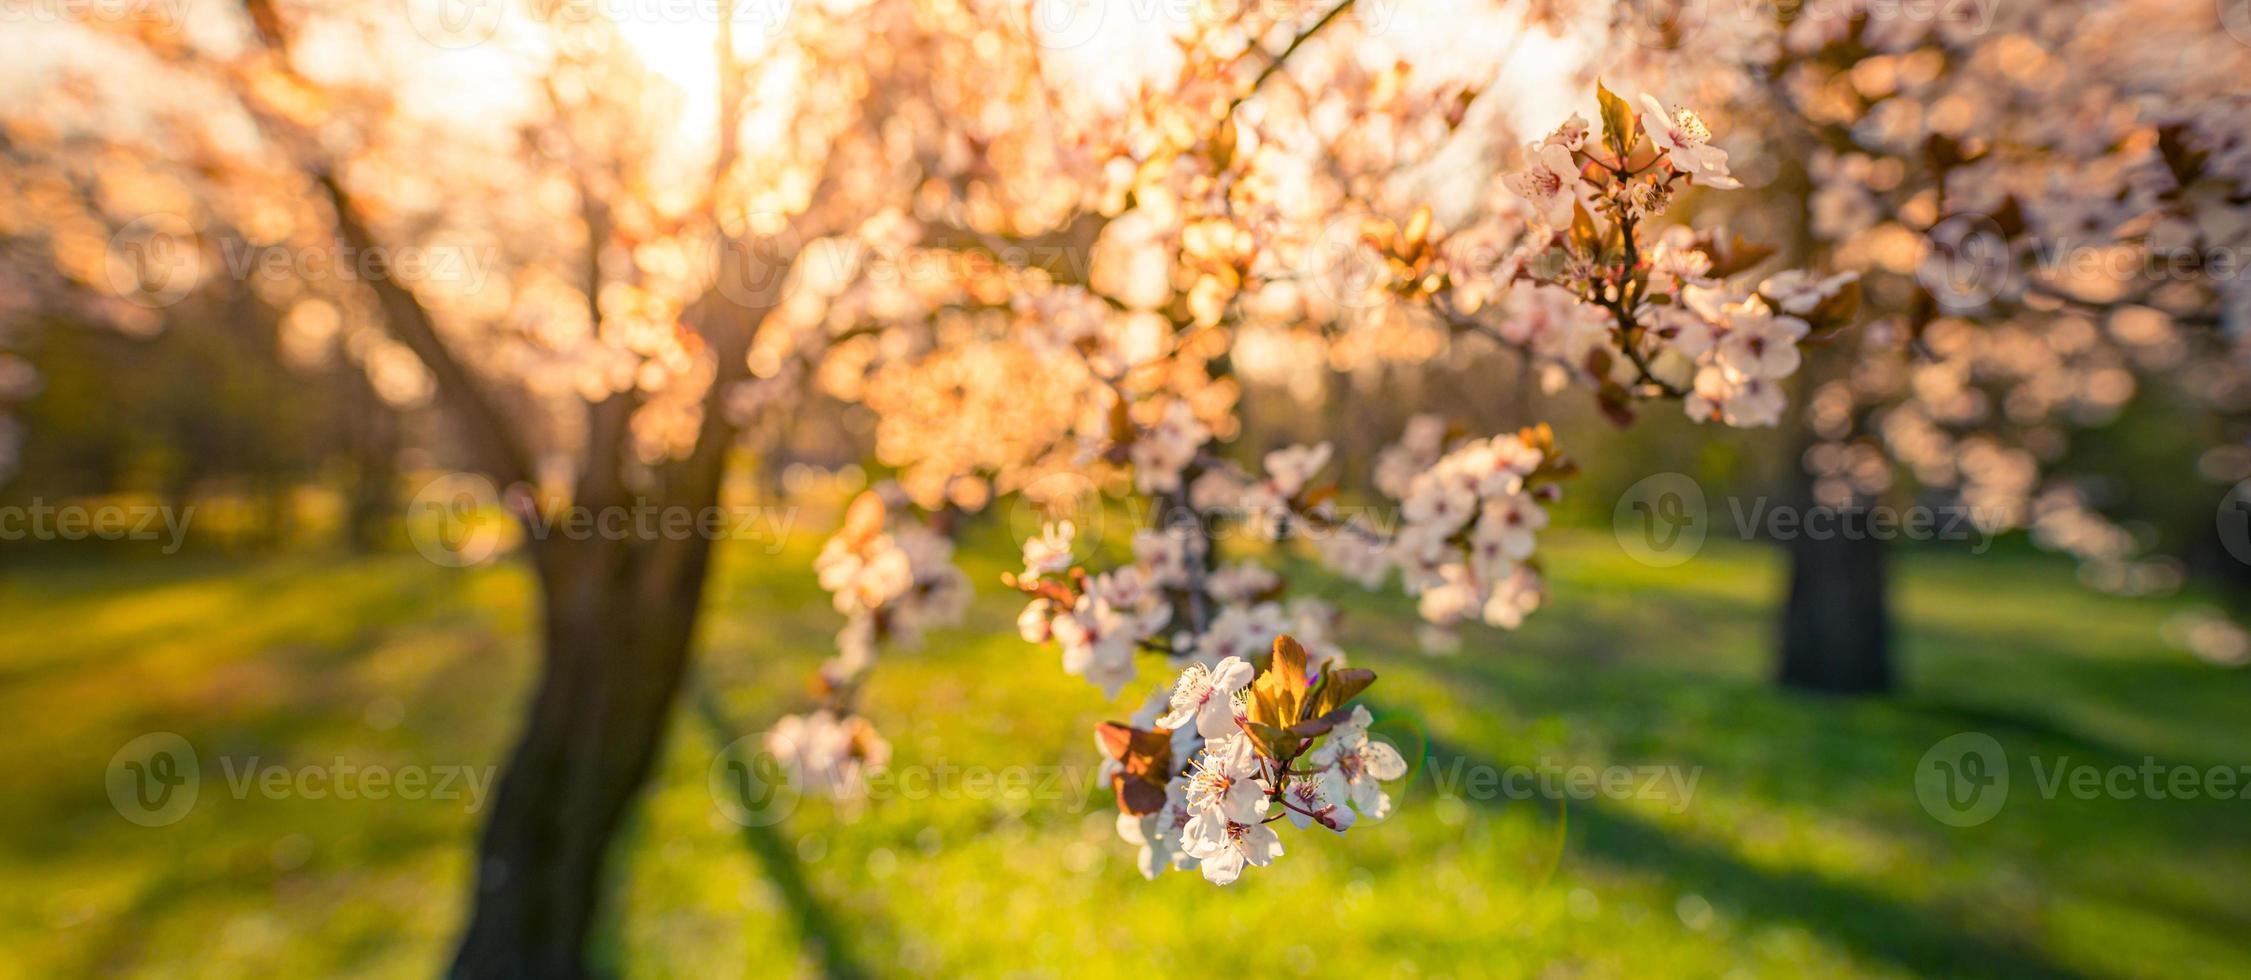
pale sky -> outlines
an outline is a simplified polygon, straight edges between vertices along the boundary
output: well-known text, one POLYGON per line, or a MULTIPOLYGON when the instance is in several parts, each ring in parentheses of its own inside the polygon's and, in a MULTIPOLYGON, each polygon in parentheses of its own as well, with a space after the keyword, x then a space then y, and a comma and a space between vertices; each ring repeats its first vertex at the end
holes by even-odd
MULTIPOLYGON (((405 17, 371 16, 365 30, 341 27, 300 37, 296 60, 301 70, 316 77, 347 77, 382 60, 414 68, 395 73, 394 91, 406 111, 501 135, 534 95, 530 82, 549 39, 512 0, 399 0, 405 17)), ((1407 56, 1427 83, 1478 81, 1494 92, 1480 112, 1496 112, 1519 133, 1545 132, 1581 102, 1586 94, 1561 81, 1574 77, 1581 55, 1576 44, 1518 29, 1512 16, 1486 0, 1361 0, 1346 16, 1358 19, 1369 39, 1353 52, 1373 65, 1407 56)), ((1195 0, 1038 0, 1035 24, 1053 43, 1049 63, 1081 85, 1120 97, 1143 77, 1172 70, 1178 57, 1169 37, 1193 12, 1195 0)), ((720 0, 577 0, 617 23, 620 33, 652 71, 678 88, 680 125, 674 150, 686 166, 710 152, 717 99, 716 18, 720 0)), ((0 35, 10 56, 0 68, 0 101, 37 100, 68 65, 128 106, 149 103, 162 90, 116 63, 125 46, 52 19, 26 18, 0 22, 0 35)), ((181 14, 192 42, 223 52, 239 42, 238 0, 117 0, 181 14)), ((737 55, 754 60, 793 3, 820 0, 740 0, 735 7, 737 55)), ((1303 3, 1312 17, 1328 0, 1257 0, 1263 3, 1303 3)))

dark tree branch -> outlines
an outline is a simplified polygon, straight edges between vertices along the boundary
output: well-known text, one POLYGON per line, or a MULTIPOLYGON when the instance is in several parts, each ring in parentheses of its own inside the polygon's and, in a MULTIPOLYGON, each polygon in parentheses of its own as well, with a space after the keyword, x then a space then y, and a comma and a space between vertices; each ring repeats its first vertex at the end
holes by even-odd
POLYGON ((384 320, 394 337, 410 349, 433 375, 442 398, 456 409, 477 455, 478 466, 502 486, 532 485, 534 475, 528 454, 513 427, 480 379, 462 364, 438 332, 434 317, 421 300, 391 274, 386 250, 356 210, 353 199, 334 174, 323 172, 314 175, 333 207, 339 231, 349 245, 372 265, 365 280, 375 293, 384 312, 384 320))

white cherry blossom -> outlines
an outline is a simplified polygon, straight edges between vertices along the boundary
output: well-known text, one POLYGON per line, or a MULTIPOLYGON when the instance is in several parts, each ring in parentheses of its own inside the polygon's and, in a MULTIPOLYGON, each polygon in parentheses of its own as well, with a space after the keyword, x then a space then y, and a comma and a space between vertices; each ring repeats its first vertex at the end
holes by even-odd
POLYGON ((1235 695, 1251 684, 1255 671, 1251 664, 1238 657, 1229 656, 1210 668, 1200 663, 1191 663, 1183 670, 1171 697, 1171 711, 1157 719, 1158 724, 1175 730, 1192 725, 1206 739, 1220 739, 1238 732, 1234 702, 1235 695))
POLYGON ((1581 199, 1582 184, 1578 167, 1565 147, 1553 144, 1534 144, 1528 150, 1525 172, 1507 174, 1502 179, 1507 188, 1532 205, 1536 213, 1552 228, 1566 228, 1572 223, 1574 208, 1581 199))
POLYGON ((1721 189, 1739 188, 1742 184, 1729 174, 1726 152, 1710 144, 1711 132, 1696 113, 1684 107, 1669 113, 1655 96, 1645 93, 1641 98, 1644 109, 1642 121, 1652 143, 1674 168, 1690 175, 1697 183, 1721 189))
POLYGON ((1335 832, 1342 833, 1349 829, 1357 819, 1357 813, 1329 792, 1334 782, 1318 777, 1302 777, 1292 779, 1284 790, 1285 810, 1291 823, 1301 830, 1317 824, 1335 832))
POLYGON ((1263 818, 1267 809, 1266 788, 1261 782, 1257 758, 1246 737, 1239 732, 1232 732, 1223 737, 1213 737, 1192 763, 1185 789, 1186 805, 1195 812, 1216 812, 1232 823, 1256 823, 1263 818))
POLYGON ((1324 792, 1328 798, 1346 800, 1361 816, 1373 821, 1383 820, 1391 811, 1391 800, 1380 784, 1406 776, 1407 764, 1394 747, 1368 737, 1367 728, 1374 720, 1364 706, 1356 706, 1348 720, 1333 729, 1325 746, 1315 753, 1314 764, 1325 767, 1320 776, 1328 784, 1324 792))
POLYGON ((1794 373, 1802 362, 1797 343, 1804 338, 1809 329, 1806 321, 1790 316, 1776 316, 1761 312, 1745 311, 1731 318, 1727 333, 1717 344, 1717 360, 1722 367, 1746 379, 1779 379, 1794 373))
POLYGON ((1285 498, 1296 497, 1307 484, 1331 459, 1333 448, 1327 441, 1311 446, 1291 446, 1268 453, 1263 461, 1271 482, 1278 493, 1285 498))
POLYGON ((1215 810, 1206 810, 1190 818, 1184 830, 1186 853, 1199 860, 1199 866, 1206 880, 1219 885, 1230 884, 1238 878, 1246 865, 1263 867, 1269 865, 1284 852, 1278 834, 1262 823, 1243 824, 1229 821, 1215 810))
POLYGON ((1811 312, 1822 302, 1836 295, 1848 285, 1858 280, 1858 273, 1848 272, 1825 277, 1803 270, 1785 270, 1769 277, 1760 283, 1757 291, 1771 299, 1782 312, 1795 315, 1801 315, 1811 312))
POLYGON ((1044 523, 1041 534, 1024 542, 1022 550, 1026 578, 1035 578, 1056 573, 1068 568, 1073 562, 1072 552, 1076 530, 1071 521, 1044 523))

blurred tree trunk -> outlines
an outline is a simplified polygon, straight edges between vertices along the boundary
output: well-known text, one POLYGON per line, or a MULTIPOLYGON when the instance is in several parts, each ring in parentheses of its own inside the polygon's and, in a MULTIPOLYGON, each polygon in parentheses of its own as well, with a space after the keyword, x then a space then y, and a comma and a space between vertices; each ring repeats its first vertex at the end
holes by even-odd
MULTIPOLYGON (((507 762, 480 845, 474 908, 451 971, 461 978, 577 978, 589 975, 586 956, 611 843, 649 774, 686 673, 715 543, 699 532, 618 539, 538 536, 533 547, 543 603, 543 668, 524 729, 507 762)), ((695 516, 717 507, 735 429, 721 403, 728 385, 745 374, 749 339, 772 303, 744 306, 709 296, 686 316, 702 327, 721 370, 710 390, 695 450, 655 471, 646 493, 628 487, 622 475, 632 447, 631 419, 640 402, 633 392, 587 405, 586 460, 572 498, 591 513, 644 505, 695 516)))
POLYGON ((1883 542, 1874 539, 1837 537, 1819 541, 1800 536, 1791 546, 1791 581, 1784 619, 1779 679, 1785 687, 1812 692, 1847 694, 1884 694, 1894 689, 1883 542))
MULTIPOLYGON (((333 209, 337 233, 369 266, 362 271, 389 334, 422 363, 469 456, 525 523, 541 593, 542 668, 525 724, 500 780, 479 846, 474 906, 451 968, 456 977, 582 978, 609 846, 649 773, 685 674, 714 544, 702 534, 558 537, 538 532, 540 473, 529 434, 517 424, 528 405, 504 400, 458 355, 429 307, 388 268, 389 254, 332 162, 312 162, 304 169, 333 209)), ((688 456, 635 470, 647 494, 627 488, 624 471, 633 458, 631 420, 640 403, 637 389, 587 403, 587 430, 571 504, 593 513, 645 504, 699 515, 718 501, 722 472, 738 431, 724 402, 733 385, 747 377, 749 340, 775 304, 797 256, 758 242, 724 241, 718 282, 680 317, 700 335, 716 369, 704 396, 699 433, 688 456)), ((710 170, 716 181, 732 169, 747 87, 735 65, 731 19, 720 17, 715 46, 719 65, 719 150, 710 170)), ((584 296, 598 324, 603 281, 599 243, 609 239, 608 199, 581 181, 579 197, 586 233, 584 296)), ((288 22, 268 0, 244 0, 259 42, 289 64, 288 22)), ((287 145, 318 145, 270 115, 253 113, 261 129, 281 129, 287 145)), ((587 166, 613 168, 602 186, 619 185, 613 163, 597 159, 587 166)), ((812 197, 822 199, 831 185, 825 173, 812 197)))
MULTIPOLYGON (((520 737, 503 770, 479 846, 473 909, 452 965, 454 977, 574 979, 588 975, 586 955, 610 844, 649 773, 685 672, 714 542, 703 535, 551 535, 534 521, 538 482, 525 441, 498 400, 443 342, 430 309, 388 276, 369 276, 392 333, 427 366, 480 467, 524 521, 542 599, 542 670, 520 737)), ((767 305, 756 312, 713 299, 684 318, 703 325, 720 373, 710 387, 696 450, 650 474, 650 493, 629 490, 623 478, 638 396, 627 392, 587 405, 587 438, 572 504, 592 514, 643 505, 698 514, 716 505, 724 462, 735 432, 720 399, 745 369, 748 341, 767 305)), ((363 254, 383 255, 341 184, 323 174, 342 234, 363 254)))
POLYGON ((376 393, 363 368, 341 357, 338 378, 344 391, 340 422, 340 441, 346 450, 351 469, 344 528, 347 545, 356 552, 371 553, 385 546, 397 511, 396 484, 398 480, 397 461, 401 439, 398 413, 376 393))
POLYGON ((474 911, 452 967, 456 977, 574 978, 589 975, 585 956, 599 901, 609 847, 652 766, 685 675, 710 559, 710 541, 692 537, 658 542, 552 541, 540 568, 544 665, 521 738, 508 759, 479 848, 474 911))
MULTIPOLYGON (((1787 542, 1791 572, 1781 631, 1781 653, 1777 678, 1784 687, 1803 691, 1838 694, 1885 694, 1894 688, 1885 542, 1869 534, 1830 534, 1819 538, 1801 531, 1787 542)), ((1787 469, 1792 488, 1789 501, 1802 515, 1817 505, 1801 452, 1787 469)))
MULTIPOLYGON (((1852 357, 1842 344, 1825 344, 1808 351, 1790 399, 1791 454, 1780 475, 1791 506, 1797 508, 1799 531, 1787 544, 1791 572, 1781 626, 1777 680, 1785 688, 1809 692, 1850 695, 1881 695, 1894 690, 1886 542, 1867 532, 1866 520, 1859 521, 1860 534, 1834 533, 1818 538, 1805 532, 1807 515, 1818 505, 1807 452, 1822 440, 1809 417, 1811 398, 1825 380, 1849 378, 1852 357)), ((1796 268, 1826 265, 1835 257, 1811 233, 1810 201, 1813 183, 1804 164, 1814 149, 1801 141, 1775 186, 1803 205, 1786 250, 1796 268)), ((1855 410, 1855 430, 1867 420, 1855 410)))

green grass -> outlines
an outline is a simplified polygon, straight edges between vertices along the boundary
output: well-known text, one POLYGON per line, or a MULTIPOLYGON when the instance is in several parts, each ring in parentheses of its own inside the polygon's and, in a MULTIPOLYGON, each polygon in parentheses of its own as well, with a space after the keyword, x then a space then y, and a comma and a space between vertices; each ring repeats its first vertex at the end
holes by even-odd
MULTIPOLYGON (((842 964, 870 974, 1169 975, 1695 976, 2251 976, 2251 801, 2041 800, 2027 759, 2240 766, 2251 737, 2251 673, 2217 670, 2163 645, 2157 628, 2181 603, 2103 598, 2075 587, 2068 564, 2035 556, 1910 554, 1899 565, 1906 693, 1884 703, 1789 697, 1764 680, 1780 564, 1769 550, 1718 543, 1689 565, 1657 571, 1630 562, 1603 535, 1559 530, 1547 542, 1553 601, 1518 634, 1472 633, 1460 654, 1433 658, 1414 648, 1410 605, 1295 570, 1303 587, 1345 606, 1347 649, 1384 678, 1370 694, 1388 734, 1430 752, 1392 819, 1339 838, 1284 830, 1286 857, 1223 890, 1181 873, 1141 882, 1093 778, 1092 722, 1125 712, 1012 636, 1013 606, 995 585, 1008 548, 983 530, 968 559, 982 593, 968 624, 881 665, 865 706, 893 743, 896 766, 1046 767, 1068 780, 1022 793, 895 794, 855 809, 807 799, 778 827, 745 831, 716 808, 705 779, 719 745, 801 705, 803 682, 838 623, 805 572, 812 534, 777 558, 749 546, 726 553, 699 663, 706 710, 682 712, 654 788, 623 846, 600 953, 619 973, 639 977, 779 976, 842 964), (1439 793, 1440 776, 1538 763, 1668 765, 1698 774, 1690 799, 1476 800, 1439 793), (1915 762, 1938 739, 1966 729, 1994 734, 2013 760, 2011 802, 1989 824, 1953 829, 1925 815, 1911 787, 1915 762)), ((10 798, 0 842, 0 961, 27 976, 427 975, 440 968, 463 905, 476 817, 462 802, 235 797, 223 764, 491 765, 504 750, 531 667, 528 579, 515 567, 443 570, 409 557, 99 563, 9 572, 0 589, 0 706, 12 734, 0 770, 10 798), (203 795, 180 823, 145 829, 118 817, 103 788, 111 753, 151 730, 184 734, 200 753, 203 795)))

